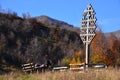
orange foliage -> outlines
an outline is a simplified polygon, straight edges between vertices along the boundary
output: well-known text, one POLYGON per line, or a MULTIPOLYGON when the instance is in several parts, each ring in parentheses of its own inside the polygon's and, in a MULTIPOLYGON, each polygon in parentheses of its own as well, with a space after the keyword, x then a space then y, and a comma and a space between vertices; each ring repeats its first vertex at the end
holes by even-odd
POLYGON ((83 51, 81 50, 79 51, 75 51, 74 55, 70 63, 73 64, 78 64, 83 62, 85 60, 81 59, 83 58, 82 54, 83 56, 83 51))
POLYGON ((113 34, 111 34, 109 38, 109 54, 108 58, 111 59, 112 59, 113 64, 112 62, 113 65, 118 64, 120 64, 120 53, 119 55, 120 51, 120 42, 118 38, 113 34))
POLYGON ((95 33, 97 34, 96 35, 91 44, 91 62, 96 64, 97 63, 106 63, 107 65, 106 60, 106 56, 107 48, 107 44, 106 39, 103 33, 101 32, 103 31, 99 31, 95 33))
POLYGON ((91 62, 94 63, 105 63, 109 65, 113 65, 120 64, 120 53, 119 55, 120 51, 120 41, 115 35, 111 34, 109 38, 106 39, 106 38, 102 32, 100 31, 99 30, 96 34, 96 35, 91 44, 91 62))
POLYGON ((107 48, 107 44, 106 39, 103 33, 101 32, 103 31, 100 31, 96 32, 96 35, 91 44, 91 49, 93 54, 94 53, 99 54, 97 53, 101 54, 105 54, 105 53, 107 49, 105 48, 107 48))

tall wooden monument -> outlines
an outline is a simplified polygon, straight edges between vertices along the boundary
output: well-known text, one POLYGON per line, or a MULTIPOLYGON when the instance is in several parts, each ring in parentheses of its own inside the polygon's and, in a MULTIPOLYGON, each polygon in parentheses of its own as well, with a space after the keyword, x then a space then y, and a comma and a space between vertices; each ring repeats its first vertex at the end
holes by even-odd
POLYGON ((90 54, 89 51, 90 44, 93 39, 95 36, 96 24, 96 20, 97 20, 95 16, 95 12, 91 4, 88 4, 87 9, 85 9, 81 23, 82 23, 82 25, 80 29, 80 36, 85 46, 86 50, 85 49, 86 59, 85 60, 86 68, 88 68, 89 64, 90 61, 88 60, 90 60, 89 57, 90 54))

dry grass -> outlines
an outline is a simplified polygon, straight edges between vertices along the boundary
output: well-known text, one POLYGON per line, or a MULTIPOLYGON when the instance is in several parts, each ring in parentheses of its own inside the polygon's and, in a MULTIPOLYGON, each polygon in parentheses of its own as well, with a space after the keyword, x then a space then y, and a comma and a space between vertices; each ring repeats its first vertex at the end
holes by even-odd
POLYGON ((67 72, 49 72, 41 73, 27 74, 23 74, 18 72, 16 73, 12 73, 4 75, 0 75, 0 80, 120 80, 120 70, 116 69, 109 69, 105 70, 89 70, 81 72, 65 71, 67 72))

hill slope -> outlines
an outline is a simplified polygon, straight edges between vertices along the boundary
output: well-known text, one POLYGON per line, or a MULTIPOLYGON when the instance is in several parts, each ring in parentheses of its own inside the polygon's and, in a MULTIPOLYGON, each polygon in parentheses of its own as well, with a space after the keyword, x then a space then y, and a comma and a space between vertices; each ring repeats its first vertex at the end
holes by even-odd
POLYGON ((65 29, 69 31, 73 31, 78 33, 79 34, 80 29, 79 28, 67 23, 63 21, 57 20, 47 16, 43 15, 44 16, 35 17, 32 19, 36 19, 38 23, 41 23, 46 26, 51 28, 52 27, 53 28, 57 26, 58 27, 61 29, 65 29))
POLYGON ((51 27, 57 24, 59 27, 73 27, 73 25, 71 25, 63 21, 57 20, 44 15, 43 16, 37 17, 36 16, 37 22, 43 23, 41 24, 46 24, 46 26, 49 26, 50 24, 51 27))
POLYGON ((106 37, 108 37, 112 34, 114 34, 119 40, 120 38, 120 30, 117 30, 117 31, 106 33, 105 32, 106 37))
POLYGON ((65 29, 61 29, 60 26, 48 27, 42 23, 37 21, 35 18, 28 19, 24 19, 10 14, 4 14, 0 13, 0 51, 0 63, 2 64, 18 66, 20 67, 22 63, 31 62, 37 63, 41 63, 41 64, 46 62, 46 60, 50 60, 51 61, 53 65, 58 65, 58 62, 62 61, 62 59, 67 58, 71 58, 74 52, 74 51, 82 49, 82 47, 83 45, 78 33, 74 31, 72 31, 65 29))

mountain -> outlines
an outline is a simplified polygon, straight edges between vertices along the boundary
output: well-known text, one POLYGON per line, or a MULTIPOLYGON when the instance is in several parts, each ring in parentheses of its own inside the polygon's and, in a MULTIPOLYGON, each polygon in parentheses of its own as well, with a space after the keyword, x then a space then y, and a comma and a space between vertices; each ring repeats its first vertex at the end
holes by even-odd
MULTIPOLYGON (((51 27, 55 27, 56 25, 60 27, 61 29, 65 29, 77 32, 79 35, 79 31, 80 31, 78 27, 74 27, 74 26, 63 21, 62 21, 55 19, 52 18, 44 15, 43 16, 35 17, 37 21, 38 22, 39 22, 45 25, 46 26, 51 27)), ((105 36, 108 37, 111 35, 109 34, 113 34, 118 38, 120 38, 120 30, 117 31, 105 33, 105 36)))
POLYGON ((108 37, 112 34, 114 34, 119 40, 120 38, 120 30, 117 30, 117 31, 105 33, 105 36, 108 37))
POLYGON ((49 26, 53 26, 57 24, 59 27, 73 27, 73 25, 71 25, 63 21, 62 21, 55 19, 52 18, 44 15, 42 16, 36 17, 37 21, 42 23, 43 24, 47 25, 47 26, 51 25, 49 26))
POLYGON ((33 18, 36 19, 38 23, 42 23, 44 25, 48 27, 52 27, 53 28, 57 26, 61 29, 65 29, 71 31, 77 32, 79 34, 80 29, 79 28, 67 23, 63 21, 58 20, 44 15, 43 16, 35 17, 33 18))

